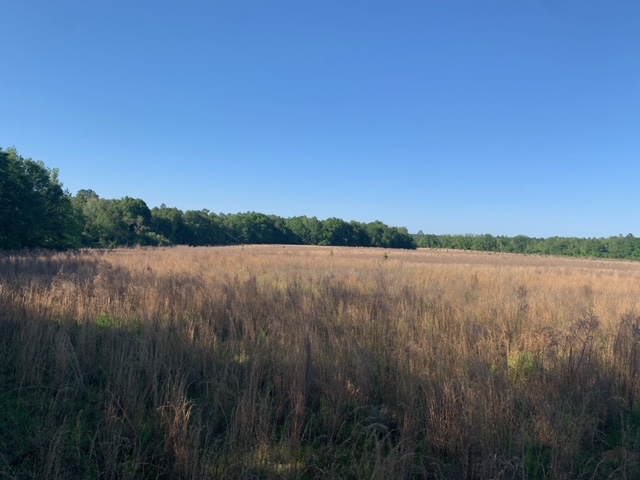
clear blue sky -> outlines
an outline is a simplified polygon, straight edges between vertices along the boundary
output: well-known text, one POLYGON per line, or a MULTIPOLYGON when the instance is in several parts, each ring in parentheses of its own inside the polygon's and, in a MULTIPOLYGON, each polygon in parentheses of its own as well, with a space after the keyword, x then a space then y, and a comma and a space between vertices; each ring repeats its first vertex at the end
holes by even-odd
POLYGON ((548 236, 606 236, 640 232, 640 1, 636 0, 209 0, 22 0, 1 2, 0 147, 15 146, 21 154, 60 169, 62 182, 73 193, 88 187, 104 198, 139 197, 151 207, 164 203, 184 210, 205 208, 224 213, 254 211, 286 217, 303 215, 369 222, 377 219, 413 232, 548 236))

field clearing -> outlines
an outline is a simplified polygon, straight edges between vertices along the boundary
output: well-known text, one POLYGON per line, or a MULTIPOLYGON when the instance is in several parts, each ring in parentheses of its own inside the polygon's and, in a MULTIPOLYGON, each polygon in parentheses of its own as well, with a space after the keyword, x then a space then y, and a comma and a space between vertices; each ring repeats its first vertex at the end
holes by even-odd
POLYGON ((286 245, 0 254, 0 465, 0 473, 9 478, 534 478, 634 478, 640 476, 640 412, 636 400, 640 391, 640 263, 421 249, 414 251, 286 245))

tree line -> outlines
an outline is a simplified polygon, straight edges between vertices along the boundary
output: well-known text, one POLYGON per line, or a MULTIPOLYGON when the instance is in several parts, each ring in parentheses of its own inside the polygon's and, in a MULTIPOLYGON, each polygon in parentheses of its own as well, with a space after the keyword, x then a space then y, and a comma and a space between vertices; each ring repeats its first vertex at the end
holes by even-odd
POLYGON ((424 248, 437 248, 480 251, 565 256, 612 259, 627 259, 640 260, 640 238, 636 237, 631 234, 624 236, 620 235, 607 238, 588 238, 566 237, 537 238, 520 235, 514 237, 486 235, 441 235, 425 234, 421 233, 414 235, 417 245, 424 248))
POLYGON ((64 189, 57 170, 47 168, 44 163, 23 158, 14 148, 0 149, 0 249, 39 248, 63 249, 85 247, 108 248, 127 246, 213 245, 262 244, 295 244, 374 247, 416 249, 416 243, 405 227, 390 227, 379 221, 368 223, 331 218, 324 220, 303 216, 288 218, 253 212, 233 214, 215 214, 205 209, 184 211, 164 205, 150 209, 142 199, 129 197, 118 199, 104 199, 91 189, 81 190, 74 196, 64 189))
POLYGON ((286 218, 254 212, 231 214, 216 214, 205 209, 184 211, 164 205, 150 209, 144 201, 138 198, 104 199, 91 189, 80 190, 75 196, 64 189, 57 169, 50 169, 44 163, 20 156, 15 148, 0 149, 0 249, 42 248, 63 249, 86 247, 105 248, 141 246, 271 244, 331 245, 414 249, 418 247, 515 253, 640 260, 640 239, 631 234, 602 238, 555 237, 539 238, 525 236, 459 235, 409 234, 406 228, 390 227, 379 221, 368 223, 331 218, 325 220, 304 216, 286 218))

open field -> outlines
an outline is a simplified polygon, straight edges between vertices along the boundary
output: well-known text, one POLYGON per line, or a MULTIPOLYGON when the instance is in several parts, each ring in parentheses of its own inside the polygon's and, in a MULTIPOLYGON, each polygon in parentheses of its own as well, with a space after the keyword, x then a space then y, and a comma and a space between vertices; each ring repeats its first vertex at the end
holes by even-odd
POLYGON ((246 246, 242 247, 148 249, 54 253, 0 254, 0 478, 189 479, 212 478, 506 478, 640 478, 640 263, 445 251, 410 251, 325 247, 246 246))

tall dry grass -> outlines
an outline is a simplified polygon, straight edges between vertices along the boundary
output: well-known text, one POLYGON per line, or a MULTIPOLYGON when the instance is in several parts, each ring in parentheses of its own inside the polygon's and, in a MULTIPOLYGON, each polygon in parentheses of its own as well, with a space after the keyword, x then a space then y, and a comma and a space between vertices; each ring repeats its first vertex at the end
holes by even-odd
POLYGON ((640 371, 640 264, 442 251, 399 252, 370 249, 263 246, 11 254, 0 256, 0 454, 0 471, 8 478, 380 478, 633 478, 639 474, 640 418, 637 405, 640 371))

